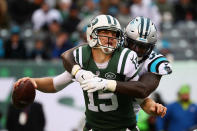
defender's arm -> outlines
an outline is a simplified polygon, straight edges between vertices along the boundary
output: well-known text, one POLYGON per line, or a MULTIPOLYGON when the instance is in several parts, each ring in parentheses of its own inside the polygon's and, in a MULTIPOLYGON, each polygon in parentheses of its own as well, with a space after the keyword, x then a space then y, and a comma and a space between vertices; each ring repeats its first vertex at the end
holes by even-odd
POLYGON ((145 98, 147 97, 158 87, 161 77, 162 76, 151 73, 148 72, 144 74, 139 78, 139 81, 135 81, 123 82, 117 81, 117 84, 115 92, 117 92, 129 95, 130 96, 132 96, 138 98, 145 98))
POLYGON ((79 82, 81 83, 84 80, 92 78, 95 76, 91 71, 87 71, 83 69, 81 69, 81 68, 75 61, 75 59, 73 53, 75 49, 83 45, 79 45, 79 46, 73 48, 63 53, 62 53, 61 57, 63 61, 63 65, 66 70, 79 82))
POLYGON ((159 85, 160 81, 162 77, 162 75, 158 75, 150 72, 148 72, 146 73, 141 76, 140 75, 139 81, 146 85, 145 91, 147 96, 149 96, 154 90, 155 92, 155 90, 159 85))
POLYGON ((161 78, 156 79, 157 77, 153 76, 155 75, 151 73, 147 73, 141 77, 140 80, 141 81, 134 81, 124 82, 112 80, 103 79, 103 78, 96 77, 86 80, 85 79, 82 83, 82 86, 83 90, 87 90, 89 92, 94 92, 98 90, 107 90, 118 93, 125 94, 129 96, 131 96, 137 98, 144 98, 148 97, 149 94, 158 86, 160 79, 161 78))
POLYGON ((61 57, 63 61, 63 65, 66 70, 70 73, 71 73, 73 66, 77 64, 74 59, 73 51, 77 48, 81 46, 77 46, 75 47, 70 49, 61 54, 61 57))

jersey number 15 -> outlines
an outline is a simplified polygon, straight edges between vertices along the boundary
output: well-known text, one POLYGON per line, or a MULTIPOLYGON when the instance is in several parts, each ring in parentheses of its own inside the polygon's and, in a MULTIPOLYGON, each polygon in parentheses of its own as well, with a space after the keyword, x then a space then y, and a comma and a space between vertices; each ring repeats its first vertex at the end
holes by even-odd
POLYGON ((118 102, 117 97, 114 93, 108 93, 98 92, 98 98, 94 98, 93 93, 88 93, 89 102, 90 102, 88 105, 88 109, 95 112, 99 112, 99 109, 104 112, 113 111, 113 110, 117 110, 118 106, 118 102), (105 103, 101 104, 100 104, 97 106, 96 107, 94 100, 96 99, 105 100, 110 99, 111 101, 111 105, 106 105, 105 103))

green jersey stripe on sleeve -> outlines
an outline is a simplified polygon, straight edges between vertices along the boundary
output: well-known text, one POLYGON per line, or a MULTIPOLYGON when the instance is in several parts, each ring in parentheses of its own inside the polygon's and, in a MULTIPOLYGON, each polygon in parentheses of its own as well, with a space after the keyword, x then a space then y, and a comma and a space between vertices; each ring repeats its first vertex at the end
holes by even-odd
POLYGON ((78 63, 76 57, 76 48, 73 52, 74 59, 76 63, 78 63))
POLYGON ((75 58, 77 63, 79 64, 79 49, 74 50, 76 51, 76 57, 75 58))
POLYGON ((124 74, 125 66, 126 61, 129 53, 130 53, 130 49, 129 51, 128 49, 124 56, 122 63, 122 65, 120 73, 123 74, 124 74))
POLYGON ((82 58, 82 47, 79 47, 79 63, 81 67, 83 67, 82 58))
POLYGON ((121 53, 118 64, 117 73, 120 73, 121 69, 121 68, 123 61, 124 56, 128 49, 126 48, 124 49, 123 50, 121 53))

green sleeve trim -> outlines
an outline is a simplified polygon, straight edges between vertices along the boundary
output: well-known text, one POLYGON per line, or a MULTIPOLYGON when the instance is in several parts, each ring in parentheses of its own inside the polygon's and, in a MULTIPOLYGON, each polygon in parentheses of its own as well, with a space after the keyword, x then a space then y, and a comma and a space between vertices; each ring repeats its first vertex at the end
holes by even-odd
POLYGON ((80 48, 76 49, 76 60, 79 65, 79 49, 80 48))
POLYGON ((90 59, 92 59, 91 56, 91 47, 88 46, 90 45, 86 45, 82 47, 82 60, 83 68, 87 68, 87 65, 90 65, 88 64, 90 59))
POLYGON ((129 51, 128 49, 124 56, 122 63, 120 74, 123 74, 124 73, 125 65, 129 52, 130 54, 130 49, 129 51))

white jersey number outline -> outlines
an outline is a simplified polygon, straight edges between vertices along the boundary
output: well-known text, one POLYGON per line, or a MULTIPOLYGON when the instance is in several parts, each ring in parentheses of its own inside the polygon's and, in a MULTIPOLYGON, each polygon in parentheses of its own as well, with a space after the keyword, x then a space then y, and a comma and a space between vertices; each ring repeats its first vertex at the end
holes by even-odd
POLYGON ((104 112, 112 111, 117 110, 118 106, 118 101, 117 96, 113 93, 108 93, 98 92, 98 99, 103 100, 105 100, 110 99, 112 104, 110 105, 103 104, 99 104, 98 106, 95 105, 94 100, 93 93, 88 93, 89 102, 90 102, 88 105, 88 109, 95 112, 99 112, 99 109, 104 112))

